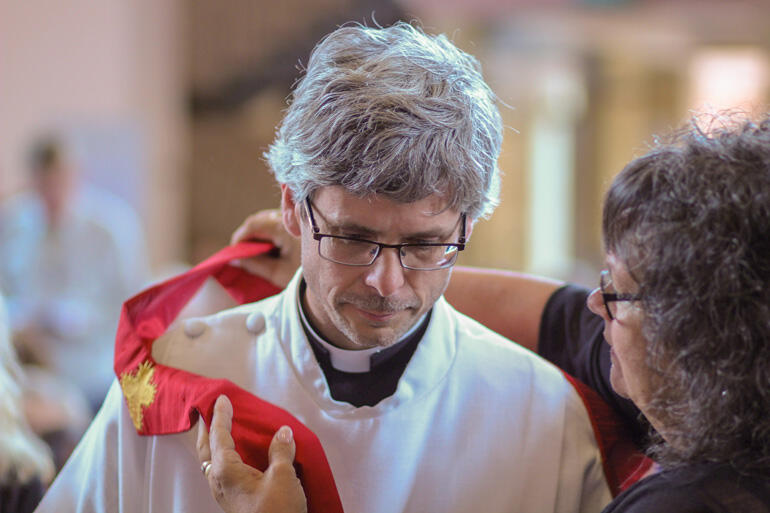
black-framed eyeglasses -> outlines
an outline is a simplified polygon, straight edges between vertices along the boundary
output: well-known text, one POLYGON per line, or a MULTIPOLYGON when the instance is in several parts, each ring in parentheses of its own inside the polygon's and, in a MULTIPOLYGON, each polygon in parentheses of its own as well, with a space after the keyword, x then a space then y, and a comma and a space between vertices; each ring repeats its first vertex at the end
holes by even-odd
POLYGON ((632 294, 622 294, 615 292, 610 273, 608 270, 602 270, 600 274, 600 290, 605 308, 608 316, 610 320, 614 320, 617 312, 617 302, 627 302, 638 301, 642 299, 640 295, 632 294))
POLYGON ((373 264, 381 252, 383 248, 396 248, 401 266, 406 269, 426 271, 444 269, 451 267, 455 264, 459 252, 465 249, 466 239, 466 214, 462 213, 460 219, 460 234, 457 243, 414 243, 386 244, 374 241, 358 238, 320 233, 309 198, 306 198, 306 204, 313 232, 313 237, 318 243, 318 251, 320 256, 325 259, 339 264, 351 266, 368 266, 373 264))

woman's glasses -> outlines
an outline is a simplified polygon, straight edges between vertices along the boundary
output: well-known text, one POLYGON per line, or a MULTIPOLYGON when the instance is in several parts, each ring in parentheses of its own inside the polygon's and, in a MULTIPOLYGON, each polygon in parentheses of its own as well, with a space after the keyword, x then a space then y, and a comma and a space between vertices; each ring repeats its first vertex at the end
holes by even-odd
POLYGON ((614 320, 617 312, 617 302, 623 302, 637 301, 641 300, 641 296, 634 294, 620 294, 615 291, 610 274, 608 270, 602 270, 600 274, 600 290, 605 308, 608 316, 610 320, 614 320))

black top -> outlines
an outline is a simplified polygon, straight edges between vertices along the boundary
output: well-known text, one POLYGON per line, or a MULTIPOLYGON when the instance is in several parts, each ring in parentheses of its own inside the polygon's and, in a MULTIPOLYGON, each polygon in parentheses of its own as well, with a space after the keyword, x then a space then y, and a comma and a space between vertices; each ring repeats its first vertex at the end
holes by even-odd
POLYGON ((770 483, 766 480, 741 476, 730 466, 717 464, 699 464, 672 470, 663 471, 642 480, 621 494, 602 512, 604 513, 770 513, 770 483))
MULTIPOLYGON (((602 513, 770 513, 770 482, 764 479, 741 476, 729 465, 704 463, 663 471, 639 481, 617 497, 602 513)), ((609 347, 603 337, 603 319, 588 310, 586 300, 590 291, 573 285, 568 285, 555 291, 545 306, 540 326, 539 351, 541 355, 593 388, 623 417, 636 436, 641 440, 650 427, 632 402, 621 397, 612 390, 609 377, 610 366, 609 347)))
POLYGON ((36 477, 25 483, 18 483, 12 480, 8 483, 0 484, 0 513, 32 513, 42 498, 45 488, 39 478, 36 477))

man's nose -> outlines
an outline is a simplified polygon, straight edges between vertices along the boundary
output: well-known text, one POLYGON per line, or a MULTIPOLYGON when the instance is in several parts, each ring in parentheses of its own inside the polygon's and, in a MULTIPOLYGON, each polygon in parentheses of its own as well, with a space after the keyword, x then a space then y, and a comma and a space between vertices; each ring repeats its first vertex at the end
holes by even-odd
POLYGON ((379 295, 385 297, 390 296, 405 284, 404 272, 405 270, 401 265, 398 253, 399 248, 383 248, 375 261, 367 270, 365 279, 365 283, 378 291, 379 295))

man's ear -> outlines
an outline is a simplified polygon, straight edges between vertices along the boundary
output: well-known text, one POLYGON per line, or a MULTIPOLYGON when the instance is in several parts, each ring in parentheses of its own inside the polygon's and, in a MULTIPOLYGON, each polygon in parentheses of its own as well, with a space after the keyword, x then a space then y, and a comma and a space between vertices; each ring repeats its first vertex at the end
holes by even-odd
POLYGON ((465 234, 466 242, 469 242, 473 229, 475 225, 476 220, 472 219, 467 219, 466 222, 466 232, 465 234))
POLYGON ((284 226, 289 233, 296 237, 301 237, 301 223, 300 214, 301 204, 299 207, 295 202, 293 193, 289 187, 285 184, 281 184, 281 207, 282 219, 284 226))

